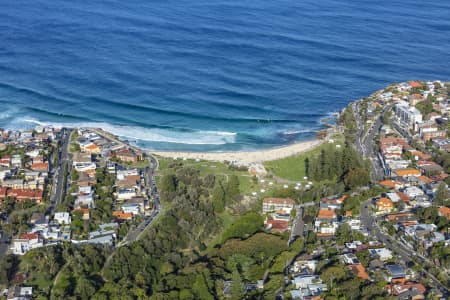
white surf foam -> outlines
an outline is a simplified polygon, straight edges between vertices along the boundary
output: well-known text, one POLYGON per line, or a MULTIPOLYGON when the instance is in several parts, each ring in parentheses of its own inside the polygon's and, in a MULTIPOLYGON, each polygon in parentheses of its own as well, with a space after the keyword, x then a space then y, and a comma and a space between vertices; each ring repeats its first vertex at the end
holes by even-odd
POLYGON ((51 125, 55 127, 90 127, 101 128, 118 136, 125 139, 149 142, 174 143, 179 144, 202 145, 222 145, 231 143, 235 143, 237 133, 222 131, 206 131, 202 130, 196 131, 183 131, 155 128, 147 128, 135 126, 127 126, 115 125, 104 122, 59 123, 53 123, 40 121, 34 118, 24 117, 14 122, 19 126, 25 123, 43 126, 51 125))

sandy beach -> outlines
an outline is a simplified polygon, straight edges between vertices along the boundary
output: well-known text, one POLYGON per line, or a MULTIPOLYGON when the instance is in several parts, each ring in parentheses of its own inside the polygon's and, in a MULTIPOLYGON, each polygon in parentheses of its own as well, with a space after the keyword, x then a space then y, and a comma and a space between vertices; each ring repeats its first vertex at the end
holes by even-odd
POLYGON ((241 163, 248 164, 257 163, 279 159, 305 152, 326 141, 319 139, 313 139, 315 140, 304 141, 281 147, 261 150, 247 151, 223 152, 184 152, 162 151, 151 151, 151 153, 164 157, 177 158, 197 159, 213 161, 237 161, 241 163))

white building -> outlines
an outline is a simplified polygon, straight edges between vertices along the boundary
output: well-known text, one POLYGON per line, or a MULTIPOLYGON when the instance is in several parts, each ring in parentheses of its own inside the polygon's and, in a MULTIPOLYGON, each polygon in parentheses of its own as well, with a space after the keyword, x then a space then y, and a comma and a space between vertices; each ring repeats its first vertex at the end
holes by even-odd
POLYGON ((375 255, 379 256, 379 257, 381 261, 385 261, 390 259, 394 256, 392 256, 392 252, 389 249, 385 248, 378 248, 376 249, 370 249, 369 251, 371 255, 375 255))
POLYGON ((56 212, 54 216, 54 221, 62 225, 62 224, 69 225, 71 224, 71 217, 69 213, 67 212, 56 212))
POLYGON ((21 157, 20 155, 13 155, 11 159, 11 166, 14 167, 21 167, 22 162, 21 157))
POLYGON ((92 162, 76 162, 78 163, 74 163, 74 167, 76 171, 81 172, 86 172, 92 170, 96 170, 96 164, 92 162))
POLYGON ((124 170, 117 170, 116 176, 117 180, 123 180, 128 176, 134 176, 139 175, 139 171, 136 169, 128 169, 124 170))
POLYGON ((132 213, 134 215, 139 215, 141 213, 140 206, 139 204, 135 203, 126 203, 122 205, 122 211, 125 213, 132 213))
POLYGON ((83 206, 85 206, 89 208, 94 208, 94 201, 92 193, 90 194, 85 194, 87 195, 81 194, 78 195, 76 200, 75 201, 75 208, 79 208, 83 206))
POLYGON ((287 198, 265 198, 263 201, 263 213, 271 212, 276 211, 284 211, 288 213, 290 213, 290 212, 294 207, 295 202, 291 199, 287 198))
POLYGON ((418 110, 414 107, 409 106, 409 104, 405 102, 402 102, 395 105, 395 109, 394 110, 397 117, 400 122, 400 124, 410 129, 416 130, 416 124, 421 124, 423 119, 422 115, 419 110, 418 110))
POLYGON ((305 288, 309 287, 308 286, 308 285, 316 283, 321 283, 321 281, 318 275, 302 275, 294 278, 293 283, 296 289, 305 288))
POLYGON ((396 202, 400 201, 400 196, 396 193, 387 193, 387 197, 394 203, 398 203, 396 202))
POLYGON ((12 241, 12 245, 11 250, 13 254, 18 255, 22 255, 31 250, 36 248, 43 247, 43 240, 41 236, 39 234, 35 233, 25 233, 27 234, 23 234, 18 238, 20 239, 15 239, 12 241))
POLYGON ((405 194, 409 195, 407 196, 414 199, 415 198, 419 196, 425 195, 424 194, 424 192, 419 188, 415 186, 410 186, 412 187, 407 187, 405 190, 405 194))
POLYGON ((119 189, 117 192, 117 199, 120 200, 129 200, 136 196, 136 191, 133 189, 119 189))

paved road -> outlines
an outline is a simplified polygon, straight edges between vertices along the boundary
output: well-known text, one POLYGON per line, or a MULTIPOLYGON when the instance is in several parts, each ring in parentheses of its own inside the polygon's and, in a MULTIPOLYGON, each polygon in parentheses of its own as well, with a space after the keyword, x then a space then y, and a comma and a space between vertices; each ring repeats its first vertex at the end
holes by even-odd
POLYGON ((64 193, 67 187, 63 187, 65 174, 64 169, 67 162, 69 168, 70 166, 69 159, 69 142, 72 129, 63 129, 63 135, 61 141, 61 146, 59 150, 58 157, 58 163, 55 169, 53 178, 53 184, 51 193, 50 198, 50 207, 46 210, 46 215, 50 215, 53 214, 57 206, 60 202, 64 195, 64 193))
POLYGON ((408 143, 411 143, 412 141, 411 135, 403 128, 399 126, 397 122, 394 119, 391 123, 394 128, 402 137, 408 141, 408 143))
POLYGON ((376 136, 380 131, 380 130, 383 125, 383 116, 388 110, 392 108, 392 105, 385 106, 382 111, 376 118, 372 125, 368 128, 367 132, 364 132, 364 123, 361 117, 360 105, 360 101, 355 101, 352 105, 358 129, 356 141, 356 148, 364 157, 369 159, 371 164, 371 179, 374 183, 384 178, 384 170, 381 162, 378 156, 378 150, 374 142, 376 136))
POLYGON ((122 246, 131 242, 138 240, 146 229, 159 214, 161 207, 161 205, 158 191, 154 177, 154 172, 158 165, 158 162, 156 158, 150 155, 149 154, 150 164, 148 167, 144 168, 145 176, 145 180, 147 188, 147 193, 153 200, 154 206, 152 212, 149 216, 145 216, 144 220, 133 230, 130 230, 122 242, 117 246, 122 246))
POLYGON ((5 255, 9 248, 9 243, 7 243, 9 240, 10 236, 7 234, 3 232, 2 234, 1 232, 0 245, 0 259, 5 255))
MULTIPOLYGON (((396 237, 393 237, 383 231, 380 227, 375 216, 373 216, 371 211, 370 204, 370 199, 361 204, 360 213, 361 223, 368 231, 371 236, 374 236, 381 242, 389 249, 395 253, 398 257, 408 265, 412 265, 414 262, 413 258, 418 259, 420 264, 427 263, 430 265, 433 265, 433 263, 412 249, 397 240, 396 237)), ((421 265, 423 273, 427 275, 433 285, 447 295, 449 295, 450 290, 445 286, 433 275, 423 268, 423 265, 421 265)))
POLYGON ((295 218, 293 222, 293 225, 291 230, 290 237, 288 243, 288 247, 292 243, 299 237, 303 237, 304 235, 304 229, 305 223, 304 225, 303 215, 304 211, 303 207, 297 207, 296 210, 297 213, 295 218))

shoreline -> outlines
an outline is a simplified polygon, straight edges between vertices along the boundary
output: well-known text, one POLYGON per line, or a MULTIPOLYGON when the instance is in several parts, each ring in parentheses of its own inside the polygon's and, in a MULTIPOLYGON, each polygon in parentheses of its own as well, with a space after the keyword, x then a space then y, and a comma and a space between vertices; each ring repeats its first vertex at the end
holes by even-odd
POLYGON ((233 161, 245 164, 250 164, 266 162, 284 158, 303 153, 312 149, 327 141, 325 139, 314 138, 310 140, 298 142, 290 145, 267 149, 246 151, 209 152, 198 152, 176 151, 157 151, 147 150, 146 152, 159 156, 169 158, 197 159, 211 161, 233 161))

